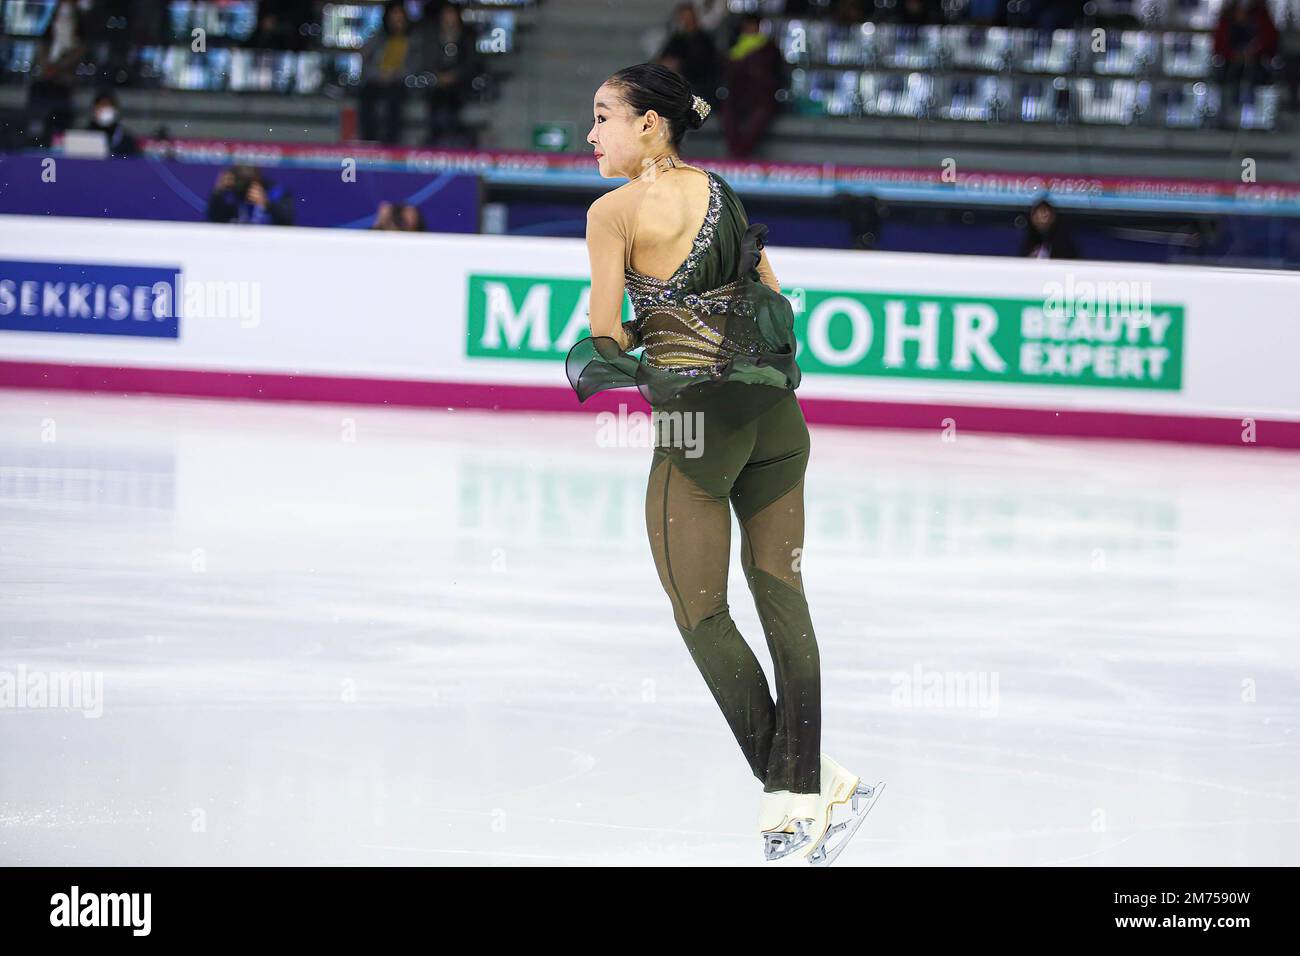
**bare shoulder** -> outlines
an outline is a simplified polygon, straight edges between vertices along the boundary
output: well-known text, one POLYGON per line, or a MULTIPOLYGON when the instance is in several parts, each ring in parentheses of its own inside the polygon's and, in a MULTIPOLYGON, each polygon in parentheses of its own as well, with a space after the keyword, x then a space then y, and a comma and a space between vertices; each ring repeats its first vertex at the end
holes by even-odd
POLYGON ((630 181, 603 194, 592 203, 588 210, 588 217, 603 220, 615 219, 625 214, 627 210, 641 198, 637 194, 643 190, 633 189, 640 184, 630 181))
POLYGON ((710 192, 709 173, 697 167, 689 167, 702 175, 680 175, 659 177, 657 182, 646 189, 646 201, 642 208, 643 219, 649 219, 645 231, 649 234, 671 239, 683 231, 697 227, 703 209, 707 207, 710 192))

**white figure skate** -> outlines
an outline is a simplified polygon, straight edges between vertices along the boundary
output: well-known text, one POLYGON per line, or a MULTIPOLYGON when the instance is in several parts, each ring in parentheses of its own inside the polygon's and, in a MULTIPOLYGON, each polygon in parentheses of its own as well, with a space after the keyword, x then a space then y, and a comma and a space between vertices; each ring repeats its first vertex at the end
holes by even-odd
POLYGON ((811 847, 813 840, 812 828, 818 812, 820 794, 814 793, 799 794, 787 790, 761 794, 759 821, 760 834, 764 837, 764 859, 769 862, 789 857, 801 850, 811 847))
POLYGON ((811 824, 812 847, 804 853, 809 864, 815 866, 829 866, 839 855, 860 826, 883 791, 883 781, 872 785, 864 784, 858 776, 845 769, 823 753, 821 759, 821 787, 816 816, 811 824))

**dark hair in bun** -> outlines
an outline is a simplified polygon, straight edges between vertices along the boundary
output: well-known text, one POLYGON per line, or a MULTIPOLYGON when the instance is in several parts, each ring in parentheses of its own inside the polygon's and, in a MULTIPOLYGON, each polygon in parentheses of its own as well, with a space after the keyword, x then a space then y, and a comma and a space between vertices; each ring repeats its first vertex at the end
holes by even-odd
MULTIPOLYGON (((616 88, 634 112, 638 114, 653 110, 669 123, 671 144, 674 148, 679 147, 687 130, 699 129, 705 119, 694 107, 695 95, 686 80, 674 71, 655 63, 642 63, 622 69, 610 77, 605 83, 616 88)), ((707 103, 703 109, 707 116, 707 103)))

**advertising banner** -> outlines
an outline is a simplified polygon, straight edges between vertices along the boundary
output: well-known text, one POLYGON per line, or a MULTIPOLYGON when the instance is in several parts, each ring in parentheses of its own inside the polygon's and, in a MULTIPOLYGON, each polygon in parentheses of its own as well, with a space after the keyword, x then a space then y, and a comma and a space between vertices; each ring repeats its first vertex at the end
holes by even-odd
MULTIPOLYGON (((33 385, 425 405, 581 410, 565 378, 564 355, 589 332, 586 245, 574 240, 473 235, 455 236, 0 216, 0 385, 33 385)), ((769 247, 769 257, 795 312, 802 399, 814 417, 851 424, 928 423, 955 408, 987 410, 983 421, 1021 427, 1033 412, 1040 430, 1057 429, 1059 416, 1090 416, 1087 434, 1133 433, 1134 415, 1155 421, 1284 422, 1300 425, 1300 385, 1293 364, 1300 347, 1299 279, 1289 273, 1113 263, 869 253, 769 247)), ((597 395, 587 407, 641 402, 634 389, 597 395)))

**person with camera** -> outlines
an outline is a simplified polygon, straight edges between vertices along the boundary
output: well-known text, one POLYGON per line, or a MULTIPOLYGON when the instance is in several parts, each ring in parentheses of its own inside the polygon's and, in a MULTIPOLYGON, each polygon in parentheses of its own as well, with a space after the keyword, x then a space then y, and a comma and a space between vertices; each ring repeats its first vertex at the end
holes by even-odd
POLYGON ((217 180, 208 202, 207 217, 209 222, 290 225, 294 223, 293 197, 288 191, 266 179, 256 167, 239 165, 222 171, 217 180))

